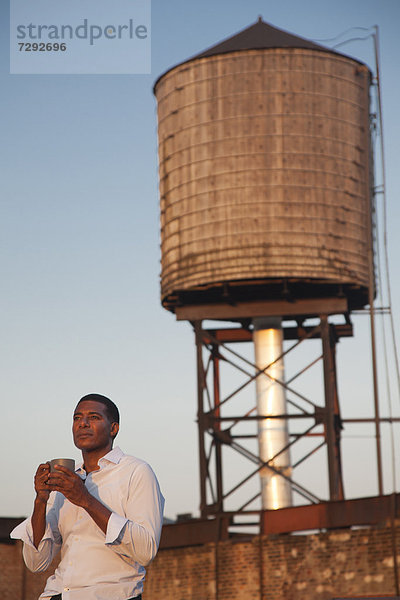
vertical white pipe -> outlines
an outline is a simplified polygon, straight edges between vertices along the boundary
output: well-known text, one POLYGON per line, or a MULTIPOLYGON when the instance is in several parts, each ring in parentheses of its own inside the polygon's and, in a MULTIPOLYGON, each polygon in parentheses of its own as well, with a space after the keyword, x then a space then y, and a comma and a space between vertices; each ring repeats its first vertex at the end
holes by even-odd
MULTIPOLYGON (((265 462, 272 458, 289 443, 287 420, 283 419, 272 419, 267 416, 287 413, 285 388, 272 380, 267 375, 261 374, 256 379, 256 390, 258 415, 267 417, 258 421, 258 432, 259 456, 265 462)), ((253 336, 255 355, 255 364, 259 369, 263 369, 276 360, 283 352, 283 336, 281 318, 257 318, 252 321, 254 327, 253 336)), ((260 470, 262 502, 262 509, 277 509, 292 505, 292 493, 290 483, 278 474, 266 467, 260 470)), ((288 476, 291 474, 290 451, 286 450, 270 463, 274 468, 288 476)), ((284 382, 284 361, 282 359, 275 362, 266 372, 275 379, 284 382)))

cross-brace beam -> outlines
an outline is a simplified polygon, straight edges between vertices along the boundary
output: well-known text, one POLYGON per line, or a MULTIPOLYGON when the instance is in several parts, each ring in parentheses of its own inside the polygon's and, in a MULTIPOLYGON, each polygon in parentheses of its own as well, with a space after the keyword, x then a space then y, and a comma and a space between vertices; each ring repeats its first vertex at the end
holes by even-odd
MULTIPOLYGON (((252 341, 252 332, 248 326, 216 329, 203 329, 201 320, 192 321, 195 330, 197 357, 198 414, 200 472, 200 508, 202 517, 228 514, 245 514, 247 508, 260 494, 253 495, 234 510, 225 511, 226 500, 231 497, 265 467, 277 472, 273 465, 276 456, 265 462, 245 445, 247 440, 256 438, 256 434, 244 435, 236 432, 237 426, 246 422, 255 422, 266 417, 257 415, 255 405, 240 415, 225 414, 225 410, 236 397, 252 384, 259 375, 266 372, 271 365, 261 370, 243 354, 233 349, 232 344, 252 341), (253 464, 253 468, 228 490, 224 490, 224 469, 222 448, 228 446, 253 464), (221 397, 221 362, 228 363, 243 375, 243 382, 225 397, 221 397)), ((291 422, 306 422, 305 428, 299 433, 291 434, 289 444, 282 452, 305 438, 319 437, 315 447, 296 460, 292 466, 293 470, 323 447, 327 447, 329 482, 329 500, 344 500, 344 494, 341 468, 340 433, 342 428, 337 389, 335 351, 336 343, 340 337, 352 335, 352 326, 348 319, 341 325, 329 324, 326 315, 320 315, 318 325, 311 327, 304 327, 300 318, 298 327, 284 327, 284 338, 296 341, 278 360, 293 351, 295 347, 309 339, 321 338, 322 354, 284 382, 274 379, 275 383, 283 386, 287 391, 289 411, 284 415, 274 415, 269 418, 284 418, 291 422), (324 380, 324 399, 317 404, 293 387, 292 383, 318 361, 322 361, 324 380)), ((322 500, 311 490, 302 485, 294 476, 289 477, 279 471, 279 475, 289 480, 293 490, 309 503, 318 503, 322 500)), ((254 509, 249 511, 254 516, 254 509)))

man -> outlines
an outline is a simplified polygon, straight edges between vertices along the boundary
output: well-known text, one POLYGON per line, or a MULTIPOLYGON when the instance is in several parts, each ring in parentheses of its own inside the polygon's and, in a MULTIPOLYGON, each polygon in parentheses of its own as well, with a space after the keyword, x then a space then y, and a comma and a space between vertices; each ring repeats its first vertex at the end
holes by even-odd
POLYGON ((75 445, 82 451, 83 464, 73 473, 59 464, 52 473, 49 462, 39 465, 35 477, 36 495, 32 517, 26 520, 13 530, 11 537, 24 540, 23 554, 25 562, 30 571, 39 572, 48 568, 57 552, 61 549, 61 560, 53 576, 49 577, 41 599, 68 600, 115 600, 140 599, 146 567, 156 555, 161 532, 164 501, 156 478, 149 465, 139 459, 126 455, 117 447, 113 449, 113 441, 119 430, 119 412, 112 400, 97 394, 88 394, 79 401, 74 412, 72 432, 75 445))

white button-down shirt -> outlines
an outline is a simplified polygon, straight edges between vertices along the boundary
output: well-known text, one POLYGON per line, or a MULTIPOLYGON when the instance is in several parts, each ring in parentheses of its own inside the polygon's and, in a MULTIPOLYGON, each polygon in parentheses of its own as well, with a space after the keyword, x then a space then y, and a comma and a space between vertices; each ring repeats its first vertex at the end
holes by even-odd
POLYGON ((105 535, 84 509, 71 503, 60 492, 52 492, 47 503, 46 526, 45 533, 36 550, 33 541, 33 532, 30 518, 18 525, 11 533, 12 538, 22 539, 24 543, 23 554, 26 565, 33 573, 47 570, 56 553, 61 549, 61 560, 54 574, 47 581, 45 589, 40 598, 46 598, 61 593, 63 600, 126 600, 142 593, 145 568, 156 555, 161 532, 164 501, 156 477, 147 463, 124 453, 117 447, 99 460, 99 469, 87 475, 81 466, 76 471, 82 477, 89 492, 112 511, 105 535))

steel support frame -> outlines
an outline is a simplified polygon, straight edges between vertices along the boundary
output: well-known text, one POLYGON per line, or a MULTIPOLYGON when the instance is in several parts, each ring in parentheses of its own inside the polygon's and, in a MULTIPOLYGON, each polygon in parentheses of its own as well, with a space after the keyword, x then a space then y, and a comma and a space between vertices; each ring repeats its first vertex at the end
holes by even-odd
MULTIPOLYGON (((223 406, 262 373, 256 366, 227 345, 252 340, 252 333, 247 327, 237 327, 230 329, 203 329, 201 320, 191 321, 195 332, 197 361, 198 416, 200 479, 200 511, 202 517, 229 515, 233 523, 232 515, 254 515, 254 510, 246 511, 247 506, 257 498, 258 494, 233 511, 225 511, 224 501, 265 466, 273 469, 272 465, 264 462, 237 440, 244 436, 235 436, 232 431, 237 423, 261 418, 255 414, 255 408, 242 415, 223 417, 223 406), (255 467, 250 473, 229 491, 223 490, 223 470, 222 447, 228 445, 251 461, 255 467), (227 361, 246 376, 246 381, 227 397, 221 398, 220 361, 227 361), (224 430, 223 425, 230 423, 229 427, 224 430), (239 365, 238 360, 247 368, 239 365)), ((286 383, 280 382, 290 393, 311 408, 308 412, 296 402, 290 401, 298 412, 275 417, 291 420, 314 419, 314 424, 292 438, 289 447, 305 436, 321 436, 323 441, 296 463, 294 468, 324 446, 327 446, 329 482, 329 501, 344 500, 341 466, 340 441, 341 421, 337 388, 335 350, 339 336, 352 336, 352 325, 348 322, 344 325, 329 325, 327 315, 319 315, 319 325, 312 327, 298 327, 284 328, 285 339, 297 340, 285 354, 309 338, 321 338, 323 352, 319 358, 308 365, 286 383), (322 360, 324 379, 325 397, 323 405, 317 405, 293 389, 290 383, 319 360, 322 360), (315 433, 313 428, 323 425, 323 432, 315 433)), ((290 478, 292 488, 310 503, 317 504, 322 500, 294 479, 290 478)))

